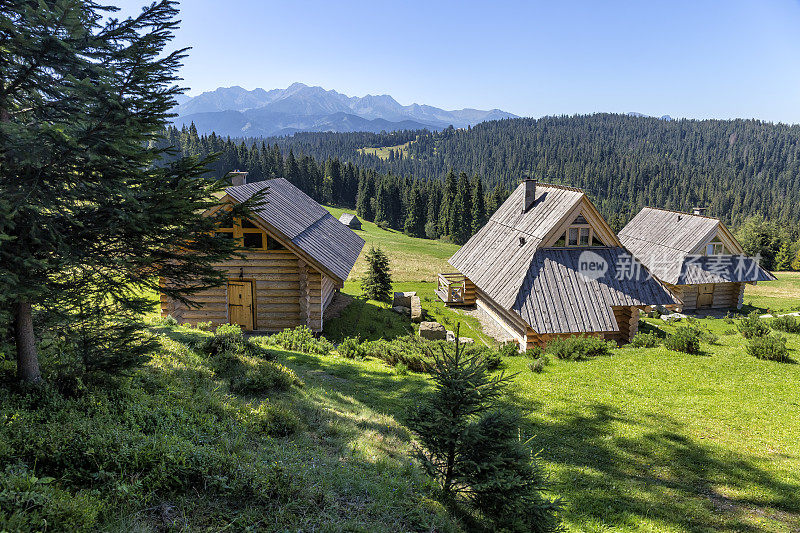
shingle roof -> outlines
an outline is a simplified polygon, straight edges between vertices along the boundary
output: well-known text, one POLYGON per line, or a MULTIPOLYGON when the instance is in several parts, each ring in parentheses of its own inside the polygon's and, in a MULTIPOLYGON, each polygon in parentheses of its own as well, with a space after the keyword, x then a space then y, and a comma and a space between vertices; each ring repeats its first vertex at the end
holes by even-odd
POLYGON ((340 222, 346 225, 348 225, 354 220, 358 222, 360 222, 355 214, 345 213, 343 213, 339 218, 340 222))
POLYGON ((521 209, 524 195, 524 184, 520 184, 490 218, 489 222, 449 259, 450 264, 464 274, 484 292, 504 308, 509 309, 515 301, 521 285, 535 251, 556 224, 582 201, 584 194, 581 190, 541 184, 537 184, 534 203, 524 214, 521 209), (520 245, 520 237, 525 239, 524 244, 520 245))
POLYGON ((534 255, 512 309, 516 312, 538 333, 569 333, 608 332, 620 330, 611 307, 618 306, 670 305, 677 302, 663 286, 651 278, 646 269, 628 252, 620 247, 579 249, 571 248, 541 248, 534 255))
POLYGON ((318 203, 283 178, 279 178, 229 187, 225 190, 231 197, 240 202, 246 201, 259 191, 267 187, 266 202, 254 210, 254 214, 277 231, 342 281, 348 277, 364 245, 365 241, 336 219, 318 203))
POLYGON ((644 277, 633 280, 616 280, 617 264, 626 258, 640 266, 623 248, 540 248, 543 241, 584 199, 585 194, 579 189, 537 183, 534 205, 523 214, 521 207, 524 195, 524 184, 518 187, 490 219, 448 262, 468 278, 486 295, 502 307, 517 314, 539 333, 574 333, 619 330, 611 306, 667 305, 677 303, 671 295, 643 269, 644 277), (580 259, 584 252, 590 252, 610 266, 607 275, 597 280, 580 275, 580 259))
POLYGON ((722 223, 717 219, 709 217, 660 209, 645 207, 619 233, 620 242, 630 251, 657 277, 667 283, 674 285, 709 283, 761 281, 776 280, 774 276, 756 264, 755 260, 741 255, 733 255, 718 257, 689 255, 698 247, 721 229, 722 223))

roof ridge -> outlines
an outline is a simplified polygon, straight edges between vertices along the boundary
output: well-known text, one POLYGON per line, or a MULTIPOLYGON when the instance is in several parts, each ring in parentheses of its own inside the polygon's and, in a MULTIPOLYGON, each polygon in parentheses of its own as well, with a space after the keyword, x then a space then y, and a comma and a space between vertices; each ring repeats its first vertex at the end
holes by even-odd
POLYGON ((701 215, 679 211, 663 208, 648 206, 647 205, 643 207, 646 208, 666 212, 674 213, 682 215, 690 216, 709 219, 714 221, 721 222, 719 218, 706 215, 701 215))
POLYGON ((537 181, 537 186, 541 185, 548 187, 561 189, 586 194, 584 190, 580 188, 576 187, 556 184, 541 181, 537 181))

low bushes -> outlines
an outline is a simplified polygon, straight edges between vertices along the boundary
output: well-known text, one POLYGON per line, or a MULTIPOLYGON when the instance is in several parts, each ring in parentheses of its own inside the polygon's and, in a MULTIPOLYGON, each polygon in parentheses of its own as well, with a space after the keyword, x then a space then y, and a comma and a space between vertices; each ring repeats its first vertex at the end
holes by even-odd
POLYGON ((775 334, 750 338, 745 350, 751 355, 757 358, 762 359, 781 362, 789 362, 789 351, 786 345, 786 338, 775 334))
MULTIPOLYGON (((493 371, 499 368, 502 363, 502 357, 500 353, 484 345, 480 346, 473 346, 464 350, 465 356, 471 357, 472 356, 478 356, 485 360, 486 364, 488 370, 493 371)), ((519 356, 519 353, 514 354, 519 356)))
POLYGON ((359 337, 347 337, 341 342, 337 348, 340 355, 346 358, 353 359, 362 359, 367 355, 367 351, 363 343, 361 342, 359 337))
POLYGON ((577 361, 599 356, 610 355, 613 344, 598 337, 584 336, 569 336, 550 340, 544 352, 560 359, 577 361))
POLYGON ((700 344, 702 333, 700 329, 692 326, 677 327, 674 332, 668 335, 664 343, 665 347, 670 350, 676 351, 689 354, 697 354, 701 353, 700 348, 700 344))
POLYGON ((737 323, 737 328, 744 338, 749 339, 765 336, 769 334, 770 330, 769 326, 760 318, 757 311, 753 311, 737 323))
POLYGON ((636 348, 653 348, 658 346, 661 344, 661 340, 657 334, 653 333, 640 333, 642 332, 636 334, 630 342, 630 346, 636 348))
POLYGON ((800 323, 795 316, 785 315, 774 318, 769 322, 769 326, 774 330, 781 331, 788 333, 800 333, 800 323))
POLYGON ((231 392, 243 394, 260 394, 274 390, 286 391, 293 385, 302 386, 303 383, 292 370, 278 363, 270 361, 258 361, 242 373, 230 378, 230 388, 231 392))
POLYGON ((259 342, 266 346, 276 346, 287 350, 303 352, 304 353, 325 355, 334 349, 333 344, 323 337, 316 338, 311 330, 305 326, 299 326, 293 329, 288 328, 278 333, 268 336, 259 338, 259 342))
POLYGON ((432 361, 429 352, 430 348, 443 341, 430 342, 413 335, 408 335, 391 340, 380 339, 363 343, 366 355, 380 359, 389 365, 394 367, 399 363, 404 364, 408 370, 416 372, 428 372, 432 361))

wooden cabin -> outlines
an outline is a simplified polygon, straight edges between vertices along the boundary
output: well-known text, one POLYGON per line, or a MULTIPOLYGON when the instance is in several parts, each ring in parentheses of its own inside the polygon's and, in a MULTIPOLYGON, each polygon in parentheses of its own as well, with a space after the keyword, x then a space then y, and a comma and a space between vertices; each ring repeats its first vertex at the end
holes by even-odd
POLYGON ((459 272, 447 274, 448 293, 437 292, 440 298, 445 294, 453 294, 452 284, 464 288, 462 305, 474 304, 523 349, 544 345, 553 338, 580 334, 597 336, 622 343, 631 339, 638 330, 639 309, 652 305, 674 304, 675 300, 659 282, 651 278, 645 268, 627 251, 592 203, 580 189, 539 183, 534 180, 524 180, 490 219, 448 262, 459 272))
MULTIPOLYGON (((198 308, 191 308, 162 294, 161 298, 162 316, 171 315, 181 323, 210 322, 214 325, 230 323, 239 325, 246 330, 276 331, 305 324, 314 332, 322 332, 324 312, 338 290, 342 287, 364 245, 364 241, 350 229, 340 223, 320 205, 285 179, 280 178, 252 183, 244 183, 228 187, 220 203, 240 203, 246 201, 259 191, 266 188, 266 203, 254 209, 250 220, 230 220, 230 225, 216 229, 219 235, 238 240, 246 257, 230 259, 216 266, 227 272, 228 280, 225 285, 207 289, 192 298, 203 305, 198 308)), ((162 279, 161 284, 170 282, 162 279)))
POLYGON ((354 230, 362 230, 361 222, 356 215, 348 213, 344 213, 339 217, 339 221, 346 226, 354 230))
POLYGON ((692 214, 648 207, 644 207, 619 233, 620 240, 655 276, 661 280, 679 301, 681 310, 741 308, 743 300, 745 285, 776 279, 771 273, 760 267, 756 259, 747 256, 734 236, 720 220, 704 215, 703 208, 696 208, 692 214))

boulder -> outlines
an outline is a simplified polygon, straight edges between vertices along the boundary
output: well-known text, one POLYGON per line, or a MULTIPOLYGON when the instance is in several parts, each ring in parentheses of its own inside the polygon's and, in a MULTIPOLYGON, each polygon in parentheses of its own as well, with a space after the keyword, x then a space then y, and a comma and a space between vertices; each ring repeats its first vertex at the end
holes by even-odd
POLYGON ((416 292, 395 292, 392 306, 395 307, 399 306, 411 308, 411 298, 416 296, 416 292))
POLYGON ((421 302, 419 297, 415 295, 411 297, 410 302, 411 303, 410 310, 410 315, 412 322, 420 322, 422 319, 422 313, 421 302))
POLYGON ((431 340, 445 340, 447 336, 447 332, 444 326, 436 322, 421 322, 419 328, 419 337, 431 340))
POLYGON ((455 334, 453 331, 449 331, 449 329, 446 333, 446 340, 449 342, 455 342, 455 334))
POLYGON ((669 323, 678 322, 687 317, 686 316, 686 315, 679 313, 674 313, 670 314, 662 315, 661 318, 664 322, 669 323))
POLYGON ((475 342, 473 338, 463 337, 459 337, 459 344, 465 344, 470 345, 475 343, 473 342, 475 342))

